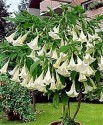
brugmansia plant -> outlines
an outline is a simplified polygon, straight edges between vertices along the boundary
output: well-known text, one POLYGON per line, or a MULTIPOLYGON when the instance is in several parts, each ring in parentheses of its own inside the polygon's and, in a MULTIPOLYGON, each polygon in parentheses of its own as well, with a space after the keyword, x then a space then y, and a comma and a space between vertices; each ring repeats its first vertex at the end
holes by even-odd
POLYGON ((31 90, 37 90, 46 94, 46 93, 50 96, 53 91, 54 95, 53 101, 57 105, 60 97, 63 104, 63 120, 61 124, 66 125, 76 125, 75 118, 79 110, 82 97, 83 94, 87 94, 88 92, 92 92, 96 91, 100 99, 99 100, 101 103, 103 100, 103 85, 101 81, 103 68, 103 43, 102 41, 103 33, 99 25, 103 17, 102 15, 90 20, 91 19, 87 18, 82 7, 78 6, 62 5, 61 4, 63 12, 59 15, 55 14, 51 9, 50 12, 51 16, 42 19, 35 16, 33 16, 26 12, 21 12, 23 13, 17 15, 14 19, 10 18, 6 18, 16 22, 17 26, 16 31, 12 34, 10 36, 6 37, 4 43, 0 47, 1 54, 0 55, 0 61, 4 62, 4 65, 1 67, 0 72, 3 74, 7 73, 11 75, 11 80, 21 84, 20 85, 27 88, 31 90), (77 109, 73 117, 70 114, 69 97, 78 97, 78 104, 77 109))

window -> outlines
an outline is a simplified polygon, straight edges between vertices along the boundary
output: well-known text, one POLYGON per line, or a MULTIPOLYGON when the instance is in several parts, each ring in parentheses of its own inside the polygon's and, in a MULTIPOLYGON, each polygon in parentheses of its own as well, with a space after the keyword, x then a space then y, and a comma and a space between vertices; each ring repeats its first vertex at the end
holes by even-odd
POLYGON ((93 3, 93 1, 91 0, 87 0, 89 1, 84 2, 81 4, 85 10, 89 10, 90 8, 91 3, 93 3))

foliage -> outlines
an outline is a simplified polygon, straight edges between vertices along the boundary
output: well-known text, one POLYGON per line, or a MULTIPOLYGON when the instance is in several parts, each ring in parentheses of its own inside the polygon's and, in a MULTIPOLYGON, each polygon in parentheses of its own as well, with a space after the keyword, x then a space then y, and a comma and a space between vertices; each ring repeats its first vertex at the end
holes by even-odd
POLYGON ((10 35, 11 32, 9 31, 13 30, 13 28, 14 24, 9 21, 4 20, 3 17, 6 17, 10 15, 10 13, 6 10, 10 7, 8 6, 6 6, 6 4, 4 0, 0 0, 0 42, 7 34, 8 36, 8 30, 10 35))
POLYGON ((30 1, 27 0, 21 0, 20 5, 19 3, 18 7, 20 11, 22 10, 26 10, 28 6, 28 2, 30 1))
MULTIPOLYGON (((3 63, 6 65, 1 66, 1 73, 6 73, 10 67, 11 63, 15 61, 15 67, 11 68, 13 73, 11 74, 12 80, 31 90, 36 90, 40 91, 44 93, 48 93, 48 97, 54 92, 54 96, 53 100, 55 105, 58 105, 59 101, 59 95, 61 95, 61 99, 64 105, 65 103, 69 105, 69 101, 67 96, 72 97, 78 97, 78 107, 74 115, 68 117, 69 122, 73 122, 75 117, 78 112, 80 107, 81 99, 82 94, 86 94, 91 91, 93 92, 98 90, 98 88, 101 88, 99 97, 101 102, 103 101, 103 96, 101 80, 102 76, 103 64, 103 45, 102 41, 103 37, 103 33, 99 25, 102 19, 103 19, 103 15, 95 17, 95 19, 87 20, 85 12, 81 6, 60 5, 63 11, 61 15, 56 15, 51 9, 50 12, 51 16, 42 19, 38 17, 29 14, 28 12, 24 11, 19 14, 14 18, 5 18, 7 19, 16 22, 17 26, 16 30, 13 34, 6 38, 5 42, 9 42, 1 44, 1 57, 4 57, 3 63), (4 62, 8 59, 7 63, 4 62), (70 120, 73 119, 73 121, 70 120), (5 46, 6 43, 6 47, 5 46), (5 49, 6 48, 6 52, 5 49)), ((66 117, 67 110, 65 114, 66 117)))
POLYGON ((1 111, 5 111, 7 113, 12 112, 17 115, 19 116, 20 120, 24 121, 25 122, 29 121, 34 120, 34 116, 35 116, 33 112, 31 110, 31 98, 30 93, 27 89, 20 86, 20 84, 10 81, 8 77, 6 76, 8 75, 0 75, 0 109, 1 111))

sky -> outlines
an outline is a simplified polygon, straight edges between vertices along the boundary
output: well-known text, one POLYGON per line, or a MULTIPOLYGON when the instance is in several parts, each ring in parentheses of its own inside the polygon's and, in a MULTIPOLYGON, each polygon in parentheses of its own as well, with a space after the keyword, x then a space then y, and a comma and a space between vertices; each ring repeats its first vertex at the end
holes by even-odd
POLYGON ((9 5, 10 3, 10 8, 8 10, 9 12, 13 12, 18 11, 18 4, 19 4, 21 0, 6 0, 6 4, 9 5))

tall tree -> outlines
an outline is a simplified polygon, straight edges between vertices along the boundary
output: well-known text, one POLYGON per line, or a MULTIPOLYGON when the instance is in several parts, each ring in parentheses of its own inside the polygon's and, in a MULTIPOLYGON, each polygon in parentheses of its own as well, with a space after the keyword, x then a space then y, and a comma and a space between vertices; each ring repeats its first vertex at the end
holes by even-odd
POLYGON ((19 3, 18 7, 20 11, 22 10, 26 10, 29 2, 29 0, 21 0, 20 5, 19 3))
POLYGON ((9 12, 7 11, 7 7, 4 1, 5 0, 0 0, 0 42, 2 39, 2 37, 3 39, 7 32, 6 26, 7 28, 8 22, 3 19, 2 17, 6 17, 9 16, 9 12))

